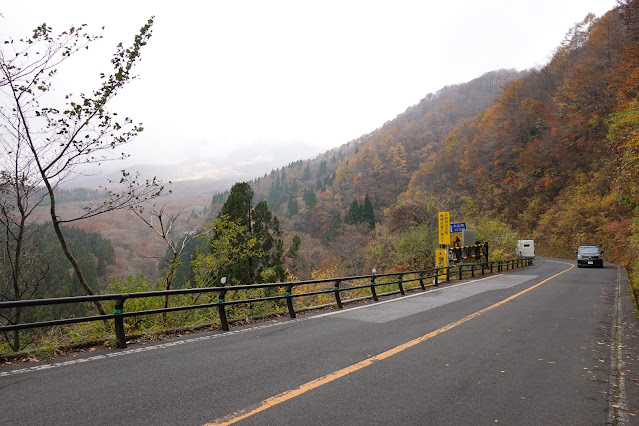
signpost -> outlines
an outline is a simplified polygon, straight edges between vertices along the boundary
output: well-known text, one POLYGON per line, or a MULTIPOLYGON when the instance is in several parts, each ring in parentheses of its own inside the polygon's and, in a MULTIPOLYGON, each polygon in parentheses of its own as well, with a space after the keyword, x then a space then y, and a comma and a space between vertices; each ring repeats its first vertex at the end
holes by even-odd
POLYGON ((439 212, 438 217, 439 245, 450 245, 450 212, 439 212))
POLYGON ((460 223, 450 223, 450 233, 459 233, 461 234, 463 230, 467 229, 465 221, 460 223))
POLYGON ((436 249, 436 268, 443 268, 448 266, 448 259, 447 250, 445 249, 436 249))
MULTIPOLYGON (((438 212, 438 226, 439 246, 435 252, 435 260, 436 268, 444 268, 448 267, 449 261, 455 264, 462 262, 479 262, 484 255, 488 262, 488 243, 480 244, 475 244, 475 230, 468 230, 465 222, 455 223, 450 223, 450 212, 438 212)), ((433 282, 437 283, 437 277, 435 277, 433 282)))
POLYGON ((452 232, 450 235, 450 245, 455 247, 459 247, 462 246, 462 240, 463 242, 462 234, 457 232, 452 232))

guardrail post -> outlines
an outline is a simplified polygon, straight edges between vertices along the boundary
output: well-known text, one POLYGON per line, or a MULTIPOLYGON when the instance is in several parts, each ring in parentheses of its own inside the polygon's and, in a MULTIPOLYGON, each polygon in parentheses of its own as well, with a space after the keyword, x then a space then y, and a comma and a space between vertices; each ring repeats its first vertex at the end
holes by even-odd
POLYGON ((293 309, 292 294, 292 285, 288 285, 286 289, 286 299, 290 318, 296 318, 296 314, 294 308, 293 309))
MULTIPOLYGON (((426 289, 423 280, 423 272, 419 272, 419 281, 421 289, 424 290, 426 289)), ((437 270, 435 270, 435 275, 437 272, 437 270)))
POLYGON ((225 310, 225 295, 227 291, 226 289, 220 289, 218 296, 218 309, 221 326, 223 331, 229 331, 229 327, 225 310))
POLYGON ((439 274, 439 270, 437 269, 434 270, 433 278, 434 278, 433 282, 435 286, 438 286, 439 284, 439 280, 438 276, 439 274))
POLYGON ((475 265, 474 263, 472 264, 471 265, 471 278, 474 278, 475 277, 474 273, 475 265))
POLYGON ((335 299, 338 307, 339 309, 343 309, 340 293, 340 284, 341 280, 336 280, 334 286, 335 299))
POLYGON ((405 295, 404 289, 403 286, 402 279, 403 275, 401 273, 398 278, 398 284, 399 290, 401 295, 405 295))
POLYGON ((116 299, 114 309, 114 314, 117 315, 114 320, 115 327, 115 331, 117 342, 117 348, 122 349, 126 349, 126 339, 123 321, 124 317, 122 315, 124 312, 124 303, 125 299, 124 297, 116 299))
POLYGON ((481 265, 481 275, 484 276, 485 274, 485 268, 486 264, 482 262, 481 265))
POLYGON ((374 301, 378 301, 378 298, 375 287, 375 279, 376 278, 372 277, 370 282, 370 286, 372 295, 374 301))
POLYGON ((450 282, 450 266, 446 267, 446 281, 449 282, 450 282))
POLYGON ((459 265, 459 280, 462 280, 463 270, 463 265, 459 265))

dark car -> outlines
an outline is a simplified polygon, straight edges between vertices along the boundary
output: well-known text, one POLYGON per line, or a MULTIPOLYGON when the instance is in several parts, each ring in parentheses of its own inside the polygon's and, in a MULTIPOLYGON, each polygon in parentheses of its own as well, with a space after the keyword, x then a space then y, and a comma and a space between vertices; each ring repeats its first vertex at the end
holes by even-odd
POLYGON ((584 246, 579 246, 578 250, 574 252, 577 254, 577 267, 589 266, 603 268, 603 251, 598 246, 594 245, 582 245, 584 246))

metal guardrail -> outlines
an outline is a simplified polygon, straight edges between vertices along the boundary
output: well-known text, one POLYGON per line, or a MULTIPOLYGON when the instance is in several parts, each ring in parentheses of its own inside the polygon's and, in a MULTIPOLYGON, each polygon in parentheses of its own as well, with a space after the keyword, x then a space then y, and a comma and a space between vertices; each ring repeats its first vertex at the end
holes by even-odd
POLYGON ((352 290, 369 288, 372 294, 366 297, 378 302, 379 296, 399 293, 405 296, 405 284, 419 281, 419 286, 411 287, 407 290, 417 289, 426 290, 426 287, 437 286, 443 281, 449 281, 453 278, 461 280, 466 276, 475 277, 476 273, 483 275, 487 272, 500 272, 531 265, 533 260, 520 258, 515 260, 457 265, 440 268, 432 268, 419 271, 401 272, 294 282, 257 284, 216 287, 181 289, 127 293, 25 300, 0 302, 0 309, 5 309, 102 301, 115 301, 113 314, 6 325, 0 326, 0 332, 12 331, 96 321, 103 321, 113 319, 118 348, 126 348, 126 338, 123 319, 127 317, 217 307, 222 330, 229 331, 229 323, 226 313, 226 306, 273 300, 286 300, 289 316, 294 319, 296 315, 292 299, 307 296, 333 293, 336 306, 341 310, 344 304, 363 298, 342 300, 341 293, 352 290), (124 312, 124 302, 129 299, 189 294, 204 294, 217 292, 218 302, 211 303, 164 308, 130 312, 124 312), (259 298, 225 301, 226 292, 270 288, 285 288, 285 294, 259 298), (332 289, 293 294, 293 289, 307 285, 333 282, 332 289), (376 287, 397 284, 397 290, 377 295, 376 287), (368 284, 358 284, 351 286, 341 286, 346 282, 362 281, 369 280, 368 284), (432 278, 432 283, 427 284, 423 282, 432 278), (385 278, 392 278, 390 280, 378 281, 385 278), (405 276, 415 277, 406 280, 405 276))

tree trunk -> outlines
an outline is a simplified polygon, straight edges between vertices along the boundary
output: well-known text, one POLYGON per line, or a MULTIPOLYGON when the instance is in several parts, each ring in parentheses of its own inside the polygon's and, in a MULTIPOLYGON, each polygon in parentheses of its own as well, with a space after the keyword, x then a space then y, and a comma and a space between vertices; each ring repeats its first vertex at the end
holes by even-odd
MULTIPOLYGON (((24 236, 24 229, 26 220, 25 217, 20 200, 19 198, 17 203, 20 207, 21 217, 16 244, 14 260, 11 264, 12 270, 12 276, 14 296, 14 300, 18 301, 22 299, 20 278, 20 260, 22 253, 22 243, 24 236)), ((20 350, 20 330, 15 330, 13 334, 13 351, 16 352, 20 350)), ((15 308, 12 322, 16 325, 20 323, 21 311, 21 307, 15 308)), ((7 240, 7 250, 9 247, 8 238, 7 240)), ((6 226, 9 226, 8 221, 6 226)))
MULTIPOLYGON (((50 210, 51 217, 54 229, 63 251, 65 255, 72 265, 76 275, 81 285, 89 296, 95 294, 87 283, 76 260, 69 250, 64 237, 62 233, 58 219, 56 215, 55 204, 55 200, 52 189, 47 179, 44 180, 48 191, 51 205, 50 210)), ((100 315, 107 315, 102 305, 99 301, 93 301, 100 315)))
MULTIPOLYGON (((175 272, 178 266, 178 254, 174 250, 173 255, 173 259, 170 265, 170 269, 167 274, 165 283, 166 283, 165 287, 166 291, 171 289, 172 280, 175 272)), ((163 311, 162 322, 163 327, 167 326, 166 325, 167 317, 167 313, 163 311)), ((164 308, 168 308, 169 300, 169 295, 165 295, 164 308)))
MULTIPOLYGON (((19 351, 21 347, 20 338, 20 330, 15 330, 13 333, 13 343, 12 348, 14 352, 15 352, 19 351)), ((13 323, 15 324, 19 324, 21 315, 21 307, 20 309, 19 307, 15 309, 15 314, 13 317, 13 323)))

